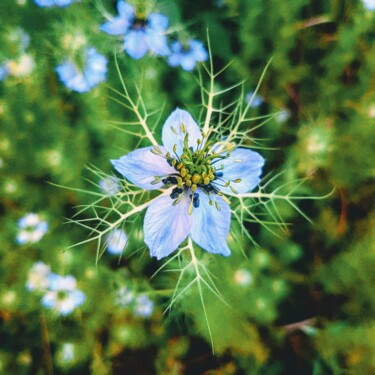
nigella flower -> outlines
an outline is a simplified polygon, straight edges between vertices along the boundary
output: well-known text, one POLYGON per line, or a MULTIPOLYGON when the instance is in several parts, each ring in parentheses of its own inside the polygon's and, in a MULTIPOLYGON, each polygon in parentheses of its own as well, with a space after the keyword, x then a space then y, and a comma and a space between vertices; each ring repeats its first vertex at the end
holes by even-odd
POLYGON ((128 241, 128 237, 126 233, 122 230, 120 229, 115 229, 117 230, 112 230, 109 234, 106 240, 107 251, 111 254, 116 255, 120 255, 123 251, 128 241))
POLYGON ((247 270, 242 268, 239 268, 234 274, 234 278, 235 282, 241 286, 247 286, 253 283, 253 277, 251 273, 247 270))
POLYGON ((364 6, 367 10, 374 11, 375 9, 375 0, 362 0, 362 2, 364 6))
POLYGON ((18 220, 18 226, 19 230, 17 234, 16 241, 20 244, 29 244, 38 242, 44 236, 48 229, 48 223, 40 218, 39 214, 30 213, 25 215, 25 216, 18 220))
POLYGON ((124 44, 124 49, 133 59, 141 59, 149 50, 159 55, 164 56, 168 55, 169 50, 165 33, 168 26, 168 20, 164 15, 155 13, 145 14, 137 11, 129 4, 122 0, 117 1, 118 16, 114 17, 107 22, 101 25, 100 29, 105 32, 112 35, 119 35, 123 36, 124 44))
POLYGON ((39 261, 34 264, 30 270, 28 274, 28 280, 27 278, 26 288, 31 291, 39 291, 46 290, 49 285, 50 267, 43 262, 39 261))
POLYGON ((207 52, 203 45, 200 41, 194 40, 189 40, 187 44, 185 45, 178 41, 174 41, 171 45, 171 53, 168 57, 168 64, 173 67, 177 66, 181 66, 184 70, 188 71, 192 71, 195 66, 197 62, 202 62, 207 60, 208 56, 207 52))
POLYGON ((56 69, 60 79, 68 88, 81 93, 90 91, 94 87, 106 79, 107 69, 107 61, 106 57, 98 53, 95 47, 89 47, 84 52, 84 64, 83 68, 78 67, 78 65, 70 59, 66 59, 63 63, 59 65, 56 69))
POLYGON ((4 80, 9 74, 9 70, 8 65, 7 63, 4 63, 0 64, 0 81, 4 80))
POLYGON ((112 162, 116 170, 133 183, 145 190, 166 189, 165 193, 152 202, 147 209, 144 221, 144 238, 152 256, 158 259, 169 256, 189 235, 195 243, 208 252, 221 254, 227 256, 231 254, 226 241, 230 226, 231 211, 228 200, 224 194, 247 193, 259 184, 264 160, 258 153, 244 148, 235 148, 234 144, 223 141, 216 144, 209 140, 209 134, 202 134, 197 124, 189 113, 177 108, 165 122, 162 132, 163 146, 155 146, 138 149, 112 162))
POLYGON ((123 307, 127 307, 128 306, 133 302, 134 298, 134 294, 132 290, 128 287, 126 286, 124 286, 122 287, 116 291, 116 302, 119 306, 123 307))
POLYGON ((148 318, 152 315, 154 308, 154 302, 151 300, 149 298, 146 294, 142 294, 137 297, 137 298, 135 302, 134 315, 138 317, 148 318))
POLYGON ((79 0, 34 0, 35 4, 41 7, 53 7, 51 6, 65 7, 71 4, 76 1, 81 1, 79 0))
POLYGON ((120 191, 120 184, 118 178, 117 178, 113 176, 106 176, 99 181, 99 185, 101 189, 105 194, 109 195, 113 195, 120 191))
POLYGON ((85 300, 85 294, 81 290, 77 289, 77 285, 75 277, 69 275, 64 277, 56 274, 51 274, 49 278, 49 289, 43 297, 42 302, 43 306, 52 309, 64 317, 74 311, 74 309, 82 305, 85 300))
POLYGON ((252 91, 248 92, 245 99, 246 103, 250 105, 251 108, 255 108, 260 106, 264 101, 263 97, 262 96, 257 94, 258 95, 253 96, 254 94, 252 91))

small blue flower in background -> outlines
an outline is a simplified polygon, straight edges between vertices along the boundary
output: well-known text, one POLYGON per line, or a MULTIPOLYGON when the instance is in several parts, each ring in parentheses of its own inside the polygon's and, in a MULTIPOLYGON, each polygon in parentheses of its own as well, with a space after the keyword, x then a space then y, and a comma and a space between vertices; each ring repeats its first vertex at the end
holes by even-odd
POLYGON ((106 79, 107 69, 107 61, 106 57, 98 53, 95 47, 90 47, 85 50, 84 57, 84 65, 81 70, 76 63, 69 59, 66 60, 55 69, 61 81, 69 88, 80 93, 88 92, 94 87, 106 79))
POLYGON ((48 288, 50 283, 49 279, 51 272, 50 268, 51 267, 40 261, 34 264, 30 270, 28 274, 28 280, 27 278, 26 288, 31 291, 42 291, 48 288))
POLYGON ((364 6, 367 10, 374 11, 375 9, 375 0, 362 0, 362 2, 364 6))
POLYGON ((236 148, 234 144, 222 142, 212 144, 208 134, 203 135, 195 121, 187 111, 176 109, 167 119, 162 130, 162 141, 164 146, 154 146, 138 149, 112 162, 115 169, 134 184, 145 190, 165 189, 164 193, 150 204, 145 215, 144 224, 144 238, 151 255, 160 259, 169 255, 190 235, 192 240, 206 251, 227 256, 231 254, 226 241, 230 227, 231 209, 224 194, 231 195, 245 193, 252 190, 259 184, 264 160, 258 153, 244 148, 236 148))
POLYGON ((248 92, 245 98, 246 103, 249 104, 250 104, 250 108, 255 108, 260 106, 264 101, 263 97, 260 95, 258 95, 258 94, 253 97, 253 95, 254 93, 250 91, 251 92, 248 92))
POLYGON ((253 278, 252 274, 248 270, 241 268, 237 270, 236 270, 234 274, 234 278, 235 282, 241 286, 247 286, 253 283, 253 278))
POLYGON ((40 241, 47 231, 48 229, 48 223, 44 220, 42 220, 38 214, 30 213, 25 215, 25 216, 18 220, 18 232, 16 238, 17 243, 22 244, 31 244, 40 241))
POLYGON ((79 2, 81 0, 34 0, 35 4, 41 7, 53 7, 51 6, 65 7, 77 1, 79 2))
POLYGON ((99 185, 101 189, 105 194, 110 195, 114 195, 121 190, 120 184, 118 178, 114 176, 106 176, 99 181, 99 185))
POLYGON ((126 307, 130 305, 133 301, 135 297, 134 293, 133 292, 129 287, 125 286, 122 287, 116 291, 116 302, 119 306, 124 307, 126 307))
POLYGON ((122 230, 120 229, 116 229, 111 231, 107 237, 106 242, 107 251, 111 254, 114 255, 118 255, 122 254, 123 251, 126 246, 128 241, 128 237, 126 233, 122 230))
POLYGON ((171 47, 171 53, 168 57, 168 64, 173 67, 180 66, 187 71, 192 71, 197 63, 207 60, 208 54, 206 50, 201 42, 196 40, 190 40, 187 44, 187 46, 183 46, 183 44, 178 41, 172 42, 171 47))
POLYGON ((82 305, 85 300, 85 294, 81 290, 77 289, 77 284, 76 280, 73 276, 69 275, 64 277, 56 274, 51 274, 49 278, 49 289, 43 297, 42 300, 42 305, 47 308, 52 309, 61 315, 65 316, 71 313, 78 307, 82 305))
POLYGON ((283 123, 289 120, 291 116, 291 112, 287 109, 282 109, 281 111, 277 113, 275 118, 277 122, 282 123, 283 123))
POLYGON ((59 359, 62 363, 70 363, 74 361, 75 357, 75 345, 72 343, 64 343, 61 347, 58 353, 59 359))
POLYGON ((0 65, 0 81, 4 80, 9 74, 9 71, 7 63, 3 63, 1 64, 0 65))
POLYGON ((168 26, 168 20, 163 14, 151 13, 147 16, 136 12, 132 6, 124 1, 120 0, 117 3, 118 16, 114 17, 107 22, 101 25, 100 29, 105 32, 111 35, 118 35, 123 36, 124 44, 124 49, 133 59, 141 59, 149 50, 160 56, 168 56, 169 50, 165 33, 168 26))
POLYGON ((137 297, 137 298, 135 302, 134 315, 138 317, 140 317, 147 318, 151 316, 154 310, 154 302, 151 300, 149 298, 146 294, 142 294, 137 297))

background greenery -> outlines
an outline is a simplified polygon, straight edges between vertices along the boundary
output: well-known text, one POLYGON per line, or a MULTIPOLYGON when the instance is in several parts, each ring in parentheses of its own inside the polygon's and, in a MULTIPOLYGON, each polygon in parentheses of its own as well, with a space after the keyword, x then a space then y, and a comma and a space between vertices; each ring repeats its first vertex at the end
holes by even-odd
MULTIPOLYGON (((162 315, 167 301, 152 291, 163 286, 163 274, 154 284, 150 277, 159 265, 145 250, 128 256, 134 249, 129 245, 122 259, 106 253, 95 266, 96 246, 91 244, 67 250, 69 246, 86 238, 87 232, 62 222, 74 214, 73 207, 88 202, 88 196, 53 186, 48 182, 79 188, 99 189, 88 182, 87 177, 98 184, 98 178, 85 170, 85 165, 95 165, 108 173, 112 172, 109 160, 119 157, 136 146, 136 140, 110 126, 109 122, 129 119, 129 112, 110 98, 111 92, 104 83, 85 94, 73 93, 59 81, 54 70, 68 52, 67 36, 79 33, 109 59, 107 84, 119 90, 120 84, 114 64, 115 39, 99 30, 104 11, 115 14, 115 3, 82 1, 66 7, 39 8, 32 0, 2 0, 0 6, 0 62, 21 57, 18 39, 21 27, 31 38, 25 52, 34 59, 34 68, 27 74, 13 74, 0 82, 0 228, 0 374, 300 374, 370 374, 375 372, 375 297, 373 292, 375 259, 374 225, 375 155, 374 28, 375 12, 367 9, 361 1, 337 0, 297 0, 285 2, 273 0, 155 1, 155 8, 169 17, 172 39, 180 29, 203 42, 209 29, 215 66, 220 67, 233 60, 231 67, 219 78, 218 87, 225 87, 246 79, 246 91, 254 90, 267 60, 274 57, 260 90, 263 104, 251 110, 254 115, 285 111, 255 133, 270 149, 259 151, 267 158, 265 173, 284 171, 283 182, 311 175, 306 188, 307 195, 323 195, 336 188, 328 199, 301 202, 300 207, 314 221, 312 225, 296 212, 285 208, 282 215, 291 224, 280 239, 255 224, 248 227, 260 246, 246 248, 247 260, 240 252, 235 238, 229 239, 234 254, 228 258, 217 258, 212 268, 223 294, 231 296, 229 310, 213 296, 208 297, 208 314, 212 322, 216 353, 212 354, 200 303, 194 296, 170 315, 162 315), (36 261, 44 261, 56 273, 76 276, 79 288, 86 294, 86 303, 64 318, 41 306, 41 295, 25 288, 30 269, 36 261), (126 285, 136 293, 147 289, 156 306, 150 318, 138 318, 130 308, 116 305, 116 289, 126 285), (49 230, 39 242, 26 245, 17 244, 17 221, 30 211, 40 214, 49 223, 49 230), (73 356, 63 356, 67 344, 73 345, 73 356), (243 281, 244 269, 251 278, 243 281)), ((122 52, 117 55, 124 80, 131 86, 143 73, 143 95, 148 107, 154 110, 164 106, 161 123, 177 105, 193 110, 200 101, 197 73, 169 67, 164 58, 148 55, 137 62, 122 52)))

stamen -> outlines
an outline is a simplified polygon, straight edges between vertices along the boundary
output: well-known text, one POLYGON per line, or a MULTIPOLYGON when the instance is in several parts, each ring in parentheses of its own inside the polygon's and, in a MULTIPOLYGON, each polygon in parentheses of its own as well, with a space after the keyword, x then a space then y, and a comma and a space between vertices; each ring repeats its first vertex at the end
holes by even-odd
POLYGON ((179 134, 177 131, 174 127, 172 127, 170 128, 173 133, 178 136, 179 134))

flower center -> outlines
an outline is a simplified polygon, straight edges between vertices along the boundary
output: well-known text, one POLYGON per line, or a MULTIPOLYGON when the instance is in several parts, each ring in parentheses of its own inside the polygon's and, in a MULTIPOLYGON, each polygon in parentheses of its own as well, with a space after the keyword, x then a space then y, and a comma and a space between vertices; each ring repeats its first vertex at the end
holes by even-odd
MULTIPOLYGON (((235 146, 233 143, 227 144, 223 152, 217 153, 211 146, 216 142, 208 141, 208 136, 203 133, 203 139, 197 139, 197 148, 189 147, 189 136, 185 129, 185 125, 181 124, 181 129, 184 135, 183 146, 183 153, 177 156, 177 144, 173 148, 173 156, 169 151, 165 156, 159 147, 155 146, 150 150, 155 154, 165 158, 170 166, 174 167, 175 172, 165 176, 155 176, 155 180, 151 183, 156 184, 162 182, 166 187, 176 185, 169 196, 174 200, 173 205, 178 204, 181 200, 187 191, 191 200, 189 208, 189 214, 192 214, 192 208, 198 208, 200 204, 199 195, 200 191, 210 197, 210 205, 214 205, 220 211, 220 207, 215 197, 217 195, 221 196, 228 203, 230 203, 220 190, 221 187, 229 187, 235 194, 237 190, 230 186, 231 182, 237 183, 241 182, 241 178, 231 181, 224 179, 224 164, 220 165, 220 161, 230 157, 230 152, 234 150, 235 146)), ((178 132, 173 128, 170 129, 178 136, 178 132)))

